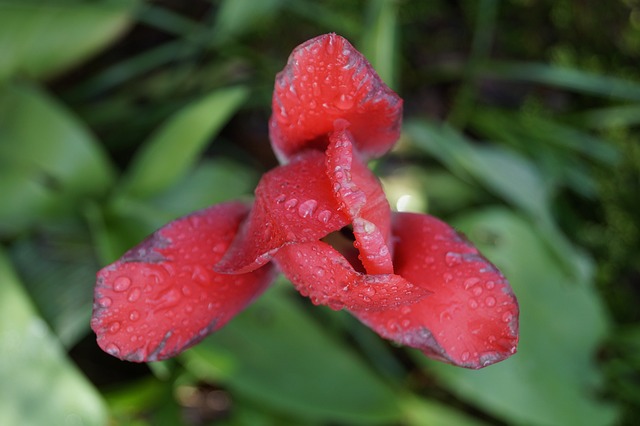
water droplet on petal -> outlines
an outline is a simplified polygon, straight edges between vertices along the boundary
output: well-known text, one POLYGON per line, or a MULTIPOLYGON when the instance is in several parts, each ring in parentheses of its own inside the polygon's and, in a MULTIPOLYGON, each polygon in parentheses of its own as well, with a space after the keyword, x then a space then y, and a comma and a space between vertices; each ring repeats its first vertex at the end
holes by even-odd
POLYGON ((113 289, 116 291, 121 292, 127 290, 131 284, 131 280, 130 278, 125 276, 120 276, 122 277, 119 277, 114 280, 113 289))
POLYGON ((407 328, 411 325, 411 324, 410 320, 406 319, 404 319, 403 321, 402 319, 401 326, 406 329, 407 328))
POLYGON ((326 224, 327 223, 328 223, 331 218, 332 214, 329 210, 323 210, 317 215, 317 219, 326 224))
POLYGON ((401 314, 406 315, 407 315, 412 312, 410 307, 405 305, 406 306, 402 306, 402 308, 400 310, 401 314))
POLYGON ((106 308, 112 305, 112 299, 108 297, 103 297, 99 299, 97 301, 100 306, 106 308))
POLYGON ((448 252, 445 256, 445 261, 447 265, 447 266, 452 267, 456 265, 458 265, 462 262, 462 258, 461 254, 452 252, 448 252))
POLYGON ((112 343, 111 343, 106 346, 105 351, 110 354, 114 356, 115 356, 119 355, 120 351, 120 348, 116 345, 112 343))
POLYGON ((464 283, 464 289, 466 290, 474 286, 480 282, 480 279, 479 279, 475 277, 471 277, 473 278, 468 278, 464 283))
POLYGON ((284 203, 285 208, 289 209, 290 210, 294 208, 297 205, 298 201, 297 199, 293 198, 288 200, 284 203))
POLYGON ((495 305, 496 303, 496 299, 493 297, 490 296, 485 299, 485 304, 489 307, 491 307, 495 305))
POLYGON ((349 95, 343 94, 341 94, 336 101, 335 104, 336 107, 342 110, 347 110, 353 107, 354 103, 353 97, 349 95))
POLYGON ((190 296, 192 293, 192 291, 190 287, 186 285, 182 287, 182 293, 186 296, 190 296))
POLYGON ((470 353, 468 352, 464 352, 461 357, 462 361, 464 362, 468 361, 469 357, 470 357, 470 353))
POLYGON ((374 288, 371 286, 366 286, 363 291, 365 294, 366 295, 371 297, 375 296, 376 292, 375 288, 374 288))
POLYGON ((494 281, 487 281, 485 285, 486 289, 489 290, 493 289, 495 285, 494 281))
POLYGON ((132 310, 129 316, 129 319, 132 321, 136 321, 139 319, 140 315, 138 311, 137 310, 132 310))
POLYGON ((502 316, 502 320, 507 323, 511 321, 513 319, 513 315, 511 312, 507 311, 502 316))
POLYGON ((138 300, 141 294, 141 290, 140 289, 136 287, 131 290, 128 296, 128 301, 130 302, 134 302, 138 300))
POLYGON ((120 328, 120 323, 116 321, 116 322, 111 323, 111 324, 109 327, 109 331, 112 333, 116 333, 120 328))
POLYGON ((475 309, 478 308, 478 302, 476 300, 472 299, 470 300, 469 301, 469 306, 471 309, 475 309))
POLYGON ((316 200, 312 199, 310 199, 300 204, 298 208, 298 212, 300 216, 304 218, 312 216, 318 204, 316 200))
POLYGON ((474 286, 472 290, 473 295, 478 296, 480 296, 482 293, 482 287, 478 286, 474 286))
POLYGON ((283 203, 286 199, 286 195, 285 194, 281 194, 275 198, 275 202, 279 204, 283 203))

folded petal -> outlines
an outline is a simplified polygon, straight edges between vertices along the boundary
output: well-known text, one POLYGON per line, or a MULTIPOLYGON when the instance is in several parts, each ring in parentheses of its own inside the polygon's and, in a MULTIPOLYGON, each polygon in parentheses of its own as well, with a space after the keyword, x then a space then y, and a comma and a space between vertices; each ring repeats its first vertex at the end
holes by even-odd
POLYGON ((365 311, 396 308, 402 305, 416 302, 429 294, 426 290, 414 285, 398 275, 389 274, 379 275, 369 275, 357 272, 341 253, 325 242, 316 241, 283 247, 273 258, 283 273, 303 296, 309 297, 314 304, 326 305, 335 310, 344 308, 352 310, 365 311))
POLYGON ((367 158, 379 157, 390 149, 399 137, 402 115, 402 100, 383 82, 369 63, 347 40, 335 34, 326 34, 310 40, 295 48, 288 60, 286 67, 277 75, 272 104, 273 113, 270 122, 270 135, 273 148, 283 161, 306 148, 325 148, 328 143, 327 135, 333 130, 333 124, 336 119, 345 119, 351 123, 351 131, 355 137, 357 149, 367 158))
POLYGON ((390 237, 391 210, 379 180, 368 168, 353 149, 353 139, 350 131, 346 128, 350 126, 345 120, 338 120, 335 124, 336 129, 330 136, 326 154, 327 173, 331 182, 334 195, 340 204, 340 208, 347 213, 352 224, 355 241, 354 245, 359 251, 359 257, 366 271, 371 274, 393 274, 392 254, 388 244, 390 237))
POLYGON ((396 239, 394 258, 396 273, 417 286, 430 291, 431 295, 412 304, 384 311, 351 311, 362 321, 381 335, 402 344, 420 349, 428 356, 453 364, 469 368, 481 368, 507 358, 516 352, 518 337, 518 304, 505 277, 466 240, 448 225, 431 216, 407 213, 395 213, 393 220, 393 234, 396 239))
POLYGON ((98 272, 91 326, 96 333, 99 346, 108 353, 118 358, 136 362, 153 361, 169 358, 193 345, 215 330, 220 328, 266 288, 275 276, 275 267, 271 264, 247 274, 237 275, 222 275, 214 272, 212 268, 226 251, 243 219, 247 216, 249 208, 242 203, 232 202, 217 205, 194 213, 170 223, 153 234, 139 245, 126 253, 117 261, 98 272))
POLYGON ((248 218, 225 255, 216 266, 217 271, 227 273, 249 272, 268 262, 276 251, 287 244, 318 240, 348 224, 348 216, 340 211, 338 203, 333 195, 330 182, 325 171, 325 155, 318 151, 308 151, 297 156, 288 164, 277 167, 264 175, 256 188, 254 205, 248 218))

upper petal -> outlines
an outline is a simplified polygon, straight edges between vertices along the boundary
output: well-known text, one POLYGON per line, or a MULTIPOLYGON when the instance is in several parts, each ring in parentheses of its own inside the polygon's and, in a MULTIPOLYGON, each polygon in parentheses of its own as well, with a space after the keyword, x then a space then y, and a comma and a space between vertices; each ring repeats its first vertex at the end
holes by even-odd
POLYGON ((307 41, 294 49, 285 68, 277 75, 272 102, 273 113, 270 122, 270 135, 273 149, 283 161, 298 152, 310 147, 324 149, 328 143, 327 136, 333 129, 335 119, 345 119, 351 123, 351 130, 355 138, 357 149, 367 158, 379 157, 390 149, 399 137, 402 115, 402 100, 383 82, 369 63, 347 40, 335 34, 326 34, 307 41))
POLYGON ((213 272, 212 267, 225 253, 241 222, 247 215, 249 208, 241 203, 233 202, 213 206, 174 221, 157 231, 139 245, 126 253, 117 261, 98 272, 91 326, 96 333, 98 343, 103 350, 121 359, 139 362, 166 359, 193 345, 215 330, 221 327, 267 287, 275 276, 275 268, 271 264, 250 273, 241 275, 224 275, 213 272))
POLYGON ((507 281, 500 271, 480 254, 478 250, 448 225, 431 216, 407 213, 395 213, 393 220, 393 234, 396 239, 394 258, 396 273, 416 285, 431 292, 430 296, 400 308, 373 312, 351 311, 361 320, 383 336, 403 344, 421 349, 428 356, 467 368, 481 368, 504 359, 515 353, 518 340, 518 304, 507 281))
POLYGON ((332 192, 330 181, 325 172, 325 155, 318 151, 308 151, 297 156, 288 164, 278 167, 263 175, 255 191, 256 200, 250 214, 226 254, 216 266, 217 271, 228 273, 246 272, 255 269, 267 262, 277 250, 287 244, 318 240, 348 224, 348 216, 339 210, 339 205, 332 192))

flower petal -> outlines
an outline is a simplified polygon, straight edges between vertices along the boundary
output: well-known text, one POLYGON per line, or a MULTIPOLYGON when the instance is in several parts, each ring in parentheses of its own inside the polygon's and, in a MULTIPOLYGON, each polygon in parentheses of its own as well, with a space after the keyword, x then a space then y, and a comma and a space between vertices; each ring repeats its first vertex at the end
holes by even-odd
POLYGON ((273 113, 270 122, 270 133, 273 149, 283 161, 306 148, 325 148, 328 142, 327 136, 333 129, 335 119, 345 119, 351 123, 351 131, 355 137, 357 149, 367 158, 379 157, 390 149, 399 137, 402 115, 402 100, 383 82, 369 63, 347 40, 335 34, 326 34, 307 41, 294 49, 285 68, 277 75, 272 104, 273 113))
POLYGON ((333 195, 328 177, 325 172, 325 155, 318 151, 308 151, 295 157, 291 163, 278 167, 263 175, 255 191, 256 199, 251 213, 225 255, 215 267, 216 271, 227 273, 237 273, 251 271, 266 263, 277 250, 287 244, 318 240, 348 224, 346 215, 338 211, 338 204, 333 195))
POLYGON ((117 358, 138 362, 159 360, 171 357, 193 345, 215 330, 220 328, 266 288, 275 276, 275 267, 268 265, 249 274, 237 275, 223 275, 213 272, 212 267, 222 256, 236 233, 239 225, 250 209, 240 202, 221 204, 199 211, 170 223, 153 234, 141 244, 124 254, 122 258, 98 272, 91 326, 96 333, 99 347, 117 358))
POLYGON ((377 275, 370 275, 357 272, 341 253, 325 242, 315 241, 283 247, 273 258, 280 269, 302 295, 309 297, 314 304, 328 305, 332 309, 338 310, 344 308, 352 310, 364 311, 396 308, 401 305, 415 302, 427 296, 429 292, 409 282, 400 276, 391 274, 377 275))
POLYGON ((354 245, 359 251, 359 257, 366 271, 371 274, 393 274, 392 255, 388 245, 391 227, 391 211, 380 182, 353 150, 352 135, 347 129, 348 123, 343 120, 337 120, 335 124, 336 130, 330 136, 330 142, 326 152, 327 173, 332 184, 332 188, 342 210, 348 213, 353 226, 353 232, 356 240, 354 245))
POLYGON ((507 281, 497 268, 488 261, 466 240, 448 225, 431 216, 407 213, 395 213, 393 220, 393 233, 397 241, 395 248, 394 261, 397 273, 414 284, 433 293, 411 305, 385 311, 351 311, 362 321, 384 337, 421 350, 428 356, 453 364, 469 368, 480 368, 502 360, 515 353, 518 340, 518 304, 507 281))

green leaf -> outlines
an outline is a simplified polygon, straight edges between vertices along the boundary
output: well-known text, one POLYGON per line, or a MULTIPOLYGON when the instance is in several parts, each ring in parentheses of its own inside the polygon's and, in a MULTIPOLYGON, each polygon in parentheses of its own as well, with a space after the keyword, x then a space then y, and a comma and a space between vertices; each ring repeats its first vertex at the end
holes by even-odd
POLYGON ((75 203, 82 197, 103 195, 110 187, 114 179, 114 171, 100 145, 84 126, 67 110, 39 88, 25 85, 10 85, 0 88, 0 181, 3 188, 3 201, 0 205, 0 232, 17 232, 35 219, 53 214, 58 210, 67 211, 74 208, 75 203))
POLYGON ((248 310, 237 317, 221 330, 192 349, 182 355, 188 369, 198 377, 222 382, 235 391, 277 409, 308 419, 322 420, 340 424, 361 424, 392 423, 400 415, 394 390, 386 385, 354 354, 342 346, 306 315, 281 285, 276 285, 264 295, 248 310))
POLYGON ((144 144, 133 160, 124 178, 122 189, 122 193, 134 197, 149 197, 158 194, 173 185, 181 178, 185 176, 209 142, 241 105, 248 95, 246 87, 234 87, 216 91, 188 105, 171 118, 144 144))
POLYGON ((263 0, 258 2, 251 0, 223 0, 219 8, 214 25, 214 34, 213 39, 220 44, 227 42, 231 39, 240 35, 253 27, 258 23, 267 21, 279 11, 285 1, 281 0, 263 0))
POLYGON ((368 15, 369 25, 365 26, 362 45, 362 52, 373 66, 376 71, 389 87, 393 88, 397 88, 397 74, 399 62, 397 58, 398 45, 397 44, 397 26, 398 2, 394 0, 372 0, 368 6, 368 15))
POLYGON ((405 125, 405 132, 417 147, 438 159, 454 173, 460 177, 475 180, 494 193, 502 197, 508 202, 526 212, 536 219, 546 223, 550 223, 550 195, 547 183, 532 162, 515 152, 489 145, 473 144, 452 128, 423 121, 411 121, 405 125))
POLYGON ((32 237, 19 240, 12 245, 9 253, 17 271, 38 310, 65 347, 70 347, 89 331, 89 321, 93 299, 93 287, 95 283, 95 274, 99 267, 90 238, 82 227, 70 226, 59 229, 50 229, 39 233, 32 237))
POLYGON ((526 220, 504 209, 493 209, 466 216, 454 222, 505 274, 512 286, 520 304, 520 342, 517 354, 503 362, 479 371, 470 371, 425 361, 424 357, 417 355, 443 382, 449 389, 460 397, 490 412, 511 424, 548 425, 610 425, 615 421, 617 408, 598 400, 595 396, 602 383, 602 376, 595 363, 596 350, 608 331, 608 319, 590 280, 577 282, 563 271, 562 267, 548 249, 538 230, 526 220))
POLYGON ((0 0, 0 51, 2 55, 0 62, 0 83, 15 75, 24 75, 34 78, 44 78, 60 72, 77 64, 107 45, 120 35, 130 24, 136 1, 103 1, 95 2, 73 1, 44 1, 0 0))
POLYGON ((43 320, 39 318, 15 275, 7 258, 0 248, 0 332, 0 351, 2 358, 0 365, 0 424, 29 426, 75 424, 92 425, 106 425, 107 416, 103 401, 95 389, 84 378, 67 358, 59 343, 51 334, 43 320))
POLYGON ((597 74, 577 69, 547 64, 537 63, 499 62, 487 63, 481 72, 481 77, 533 82, 553 86, 560 89, 571 90, 592 95, 598 95, 603 97, 637 101, 640 100, 640 84, 633 81, 615 77, 597 74))

